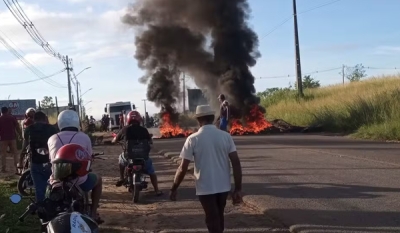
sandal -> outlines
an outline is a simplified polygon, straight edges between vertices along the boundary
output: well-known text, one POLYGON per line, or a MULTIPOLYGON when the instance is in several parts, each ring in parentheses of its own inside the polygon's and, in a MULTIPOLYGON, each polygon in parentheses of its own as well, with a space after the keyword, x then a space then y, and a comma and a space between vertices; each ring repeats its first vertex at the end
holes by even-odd
POLYGON ((156 191, 156 196, 158 197, 163 195, 164 194, 160 189, 157 193, 156 191))
POLYGON ((115 185, 116 187, 120 187, 124 184, 125 180, 118 180, 115 185))
POLYGON ((101 220, 101 218, 98 213, 95 219, 94 217, 94 221, 99 225, 105 222, 102 218, 101 220))

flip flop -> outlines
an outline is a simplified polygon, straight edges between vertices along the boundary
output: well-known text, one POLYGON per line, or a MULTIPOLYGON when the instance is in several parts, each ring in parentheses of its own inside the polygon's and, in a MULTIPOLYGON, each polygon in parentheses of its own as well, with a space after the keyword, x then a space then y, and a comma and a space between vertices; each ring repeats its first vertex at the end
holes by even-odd
POLYGON ((158 197, 163 195, 164 193, 163 192, 159 190, 160 191, 156 192, 156 196, 158 197))

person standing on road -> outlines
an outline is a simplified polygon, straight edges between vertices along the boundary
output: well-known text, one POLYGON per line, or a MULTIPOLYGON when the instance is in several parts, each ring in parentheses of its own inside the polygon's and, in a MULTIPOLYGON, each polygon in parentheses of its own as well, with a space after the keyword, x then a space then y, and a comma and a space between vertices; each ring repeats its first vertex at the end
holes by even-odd
POLYGON ((222 233, 224 230, 224 211, 228 195, 231 190, 230 167, 230 163, 232 164, 235 188, 232 194, 232 200, 234 204, 239 204, 242 200, 241 194, 242 176, 241 164, 237 153, 235 144, 230 134, 217 128, 213 123, 215 117, 214 112, 209 105, 199 105, 196 110, 196 117, 201 128, 195 133, 189 136, 184 145, 180 154, 182 161, 176 173, 170 195, 171 201, 176 201, 177 190, 187 171, 190 162, 194 160, 194 174, 196 182, 196 195, 198 196, 206 216, 206 225, 210 233, 222 233))
POLYGON ((48 181, 52 173, 49 155, 48 142, 49 138, 54 135, 58 133, 57 129, 53 126, 47 123, 47 117, 45 113, 39 111, 35 113, 33 119, 35 123, 27 127, 24 131, 24 136, 23 149, 20 155, 20 159, 19 163, 21 167, 22 165, 23 156, 28 145, 30 149, 32 157, 31 158, 31 165, 30 170, 31 174, 35 187, 35 191, 36 201, 42 201, 45 199, 45 195, 48 181))
POLYGON ((21 138, 21 129, 16 118, 9 113, 9 109, 6 107, 1 107, 0 126, 0 153, 2 165, 1 172, 6 172, 6 162, 7 148, 9 147, 14 160, 14 165, 16 173, 18 173, 18 160, 19 162, 17 147, 17 141, 16 143, 17 135, 21 138))
POLYGON ((120 123, 119 128, 120 129, 124 128, 125 124, 124 125, 124 120, 125 114, 123 112, 122 110, 119 116, 119 125, 120 123))
POLYGON ((228 124, 229 110, 229 104, 225 97, 225 95, 221 94, 218 97, 218 99, 220 102, 221 103, 220 108, 220 115, 219 119, 220 121, 219 128, 224 131, 227 131, 228 124))

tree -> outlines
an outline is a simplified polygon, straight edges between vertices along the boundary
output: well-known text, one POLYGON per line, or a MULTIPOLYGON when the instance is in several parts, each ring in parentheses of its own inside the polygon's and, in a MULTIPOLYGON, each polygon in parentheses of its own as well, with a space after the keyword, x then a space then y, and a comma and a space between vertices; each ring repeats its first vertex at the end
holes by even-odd
POLYGON ((316 88, 320 87, 320 82, 311 77, 311 75, 307 75, 303 77, 303 87, 304 89, 311 88, 316 88))
POLYGON ((45 108, 43 109, 55 107, 55 103, 53 102, 53 98, 50 96, 44 96, 42 101, 41 102, 41 108, 45 108))
POLYGON ((361 64, 357 64, 356 66, 352 67, 347 67, 346 72, 346 78, 351 82, 355 82, 359 81, 363 78, 367 76, 364 66, 361 64))

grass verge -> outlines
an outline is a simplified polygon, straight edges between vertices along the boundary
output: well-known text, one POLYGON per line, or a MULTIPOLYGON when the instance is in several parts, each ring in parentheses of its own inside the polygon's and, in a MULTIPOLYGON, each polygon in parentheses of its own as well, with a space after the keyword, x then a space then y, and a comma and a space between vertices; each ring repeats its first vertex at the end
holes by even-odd
POLYGON ((30 204, 30 200, 24 198, 20 203, 16 204, 11 203, 9 197, 13 194, 18 193, 16 187, 18 182, 14 181, 4 181, 0 180, 0 216, 5 215, 0 221, 0 232, 5 232, 9 227, 9 232, 14 233, 39 232, 40 232, 40 224, 36 216, 28 216, 23 223, 18 221, 19 216, 25 212, 26 207, 30 204))
POLYGON ((348 133, 355 137, 368 139, 389 140, 400 140, 400 75, 394 76, 385 76, 366 80, 345 85, 336 85, 322 88, 310 89, 304 91, 305 99, 297 99, 295 90, 284 90, 278 91, 267 97, 262 99, 262 103, 267 109, 267 119, 282 119, 292 124, 301 126, 322 125, 325 131, 348 133))

